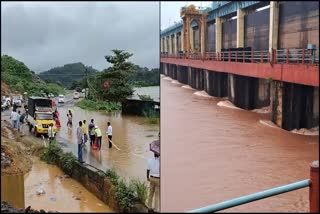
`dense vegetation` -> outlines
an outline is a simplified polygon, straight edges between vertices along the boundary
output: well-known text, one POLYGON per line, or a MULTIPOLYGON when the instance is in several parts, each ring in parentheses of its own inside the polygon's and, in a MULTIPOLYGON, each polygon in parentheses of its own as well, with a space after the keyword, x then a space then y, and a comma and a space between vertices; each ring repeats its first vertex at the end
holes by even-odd
POLYGON ((87 99, 83 99, 75 104, 81 108, 91 110, 100 110, 110 112, 117 111, 121 110, 121 104, 114 102, 99 101, 95 101, 87 99))
POLYGON ((12 91, 16 91, 20 93, 26 92, 30 95, 41 95, 41 93, 52 93, 56 94, 63 93, 64 91, 62 86, 58 84, 54 83, 47 83, 43 81, 32 71, 22 62, 19 61, 8 55, 2 55, 1 58, 1 80, 5 82, 9 86, 12 91))
POLYGON ((135 85, 136 86, 144 87, 151 86, 159 86, 160 84, 160 73, 158 68, 150 69, 149 69, 145 67, 143 68, 136 65, 135 68, 136 72, 130 75, 128 79, 129 79, 129 83, 131 83, 135 85))
MULTIPOLYGON (((160 85, 160 75, 159 70, 158 68, 150 69, 145 67, 143 68, 137 65, 134 65, 134 71, 136 72, 131 73, 128 77, 128 82, 136 87, 158 86, 160 85)), ((84 78, 73 82, 72 83, 70 87, 71 90, 78 88, 85 88, 87 83, 86 82, 86 78, 84 78)), ((90 73, 92 74, 88 74, 88 82, 92 81, 97 73, 90 73)))
POLYGON ((74 63, 63 65, 65 66, 56 67, 44 72, 42 72, 38 75, 43 79, 47 81, 55 83, 60 82, 65 88, 69 88, 78 81, 83 79, 86 75, 86 68, 88 75, 90 75, 98 71, 90 66, 85 66, 83 63, 79 62, 78 63, 74 63))

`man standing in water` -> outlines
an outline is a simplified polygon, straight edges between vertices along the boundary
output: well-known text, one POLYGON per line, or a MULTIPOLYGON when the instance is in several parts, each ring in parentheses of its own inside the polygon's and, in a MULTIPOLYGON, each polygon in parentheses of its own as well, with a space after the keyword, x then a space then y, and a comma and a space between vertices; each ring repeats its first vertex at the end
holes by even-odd
POLYGON ((77 129, 77 135, 78 151, 78 161, 81 163, 83 163, 82 155, 82 151, 83 137, 82 125, 82 121, 79 121, 79 127, 77 129))
POLYGON ((89 131, 90 139, 90 146, 92 146, 95 142, 95 128, 94 119, 91 119, 91 121, 88 127, 89 131))
POLYGON ((108 126, 107 131, 109 146, 109 148, 112 148, 112 127, 109 121, 107 124, 108 126))
POLYGON ((95 136, 96 134, 95 138, 97 143, 97 145, 99 149, 100 150, 101 150, 101 146, 102 136, 100 128, 96 125, 95 128, 95 136))
POLYGON ((17 121, 19 116, 15 109, 14 108, 11 114, 10 118, 12 122, 12 128, 17 129, 17 121))
POLYGON ((159 212, 159 202, 160 182, 160 167, 159 169, 160 163, 160 159, 159 161, 160 154, 159 154, 155 152, 154 155, 154 157, 149 159, 148 161, 147 172, 147 180, 150 182, 150 186, 148 200, 148 205, 149 209, 152 209, 153 208, 152 203, 154 197, 155 204, 154 208, 156 212, 159 212))
POLYGON ((83 129, 83 134, 84 140, 83 138, 84 141, 84 143, 85 145, 88 139, 87 130, 86 124, 86 120, 83 120, 82 131, 83 129))

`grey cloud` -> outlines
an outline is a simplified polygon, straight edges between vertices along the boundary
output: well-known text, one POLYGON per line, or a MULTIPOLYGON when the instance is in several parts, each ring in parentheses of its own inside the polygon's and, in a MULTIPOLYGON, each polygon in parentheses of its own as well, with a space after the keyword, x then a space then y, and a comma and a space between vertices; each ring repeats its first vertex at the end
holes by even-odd
POLYGON ((2 35, 1 40, 2 48, 1 53, 11 55, 19 60, 24 61, 26 65, 36 72, 45 70, 68 63, 77 62, 82 62, 87 65, 91 65, 100 70, 107 67, 108 65, 104 58, 105 55, 110 54, 112 49, 122 49, 133 53, 132 61, 142 66, 153 67, 159 67, 159 2, 153 2, 55 2, 33 3, 7 2, 1 5, 1 25, 2 35))

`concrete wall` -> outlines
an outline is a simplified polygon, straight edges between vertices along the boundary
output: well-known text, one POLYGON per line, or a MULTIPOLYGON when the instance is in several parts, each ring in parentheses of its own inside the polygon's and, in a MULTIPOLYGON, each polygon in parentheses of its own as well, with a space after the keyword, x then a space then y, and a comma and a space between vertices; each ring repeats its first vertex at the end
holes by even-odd
MULTIPOLYGON (((147 213, 149 209, 144 205, 139 202, 135 202, 133 207, 129 210, 122 210, 119 205, 115 198, 115 187, 108 178, 103 175, 102 171, 88 165, 82 164, 77 162, 73 168, 72 172, 70 176, 76 180, 80 183, 88 190, 110 207, 110 208, 116 212, 126 212, 133 213, 138 212, 147 213)), ((62 168, 59 160, 57 164, 61 168, 62 168)))
POLYGON ((184 66, 177 66, 177 79, 180 83, 187 84, 188 84, 188 68, 184 66))
POLYGON ((279 11, 279 49, 286 48, 307 48, 307 43, 315 44, 318 50, 319 48, 319 1, 287 1, 280 4, 279 11))
POLYGON ((250 47, 254 50, 259 51, 264 50, 268 50, 269 46, 269 21, 270 9, 265 9, 265 10, 249 14, 244 17, 244 47, 250 47))
POLYGON ((318 92, 319 88, 315 87, 296 84, 283 82, 284 83, 280 83, 276 81, 273 84, 272 90, 276 90, 272 94, 272 120, 280 127, 290 131, 290 130, 304 128, 311 128, 319 125, 319 96, 318 92))
POLYGON ((264 107, 270 105, 270 88, 269 83, 265 80, 251 77, 239 76, 241 75, 228 74, 228 96, 230 101, 236 106, 243 109, 250 110, 259 108, 264 107))
POLYGON ((227 73, 217 72, 213 71, 205 70, 205 90, 209 95, 217 97, 224 97, 228 96, 228 75, 227 73))

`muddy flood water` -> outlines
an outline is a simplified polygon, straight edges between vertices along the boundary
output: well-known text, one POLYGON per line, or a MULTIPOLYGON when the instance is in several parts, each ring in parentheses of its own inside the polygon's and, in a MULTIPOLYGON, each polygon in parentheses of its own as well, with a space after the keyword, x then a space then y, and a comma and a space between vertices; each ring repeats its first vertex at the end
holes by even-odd
MULTIPOLYGON (((161 208, 162 212, 171 211, 187 211, 264 190, 309 178, 311 161, 319 159, 319 136, 310 136, 298 135, 281 129, 269 127, 258 122, 267 119, 269 115, 247 111, 222 107, 217 105, 221 98, 207 98, 195 95, 196 90, 190 89, 174 82, 167 77, 161 76, 161 151, 162 155, 161 162, 161 208)), ((308 188, 301 189, 225 210, 222 212, 309 212, 309 192, 308 188)))
POLYGON ((33 208, 38 210, 43 209, 47 211, 74 212, 112 212, 112 210, 99 199, 87 190, 81 184, 74 180, 69 178, 63 178, 64 173, 55 165, 49 165, 35 158, 32 170, 24 176, 25 194, 25 203, 26 207, 30 205, 33 208), (37 189, 41 187, 45 190, 45 194, 39 195, 36 194, 37 189))
POLYGON ((85 162, 103 170, 110 168, 115 168, 118 174, 126 178, 138 178, 143 181, 146 181, 146 175, 147 159, 153 155, 153 153, 149 151, 149 144, 153 141, 158 139, 159 125, 155 124, 151 124, 143 117, 136 116, 122 115, 121 112, 113 113, 106 113, 84 110, 74 105, 74 102, 71 97, 71 103, 67 102, 64 104, 58 104, 58 110, 60 114, 61 127, 57 135, 58 142, 63 142, 61 145, 63 149, 67 151, 70 150, 77 156, 77 152, 76 129, 80 120, 86 120, 87 127, 92 117, 94 120, 96 125, 98 125, 102 133, 102 146, 101 151, 90 149, 90 144, 88 141, 83 153, 83 157, 85 162), (108 120, 110 121, 113 128, 113 137, 112 139, 115 145, 110 149, 108 147, 107 137, 106 133, 108 120), (67 118, 67 112, 70 108, 73 113, 73 125, 72 129, 66 128, 67 118))
POLYGON ((70 178, 65 178, 63 172, 56 166, 47 164, 41 161, 37 158, 34 158, 34 162, 31 171, 23 176, 24 175, 8 176, 1 176, 1 198, 7 201, 15 207, 20 208, 25 208, 29 206, 38 210, 42 209, 46 211, 71 212, 114 212, 99 199, 91 193, 77 181, 70 178), (43 189, 46 193, 38 195, 36 191, 43 189))

